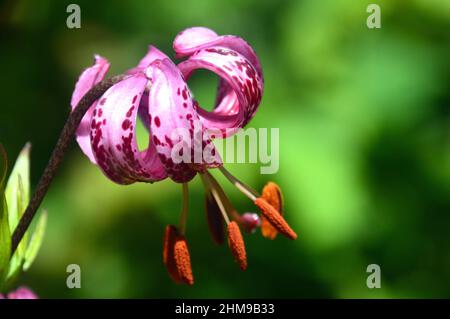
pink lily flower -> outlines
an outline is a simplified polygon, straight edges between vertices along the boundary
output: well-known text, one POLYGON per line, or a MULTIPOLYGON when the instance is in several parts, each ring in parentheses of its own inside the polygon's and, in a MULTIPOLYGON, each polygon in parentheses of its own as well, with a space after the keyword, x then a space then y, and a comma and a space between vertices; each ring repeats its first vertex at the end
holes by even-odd
MULTIPOLYGON (((170 156, 171 148, 175 142, 171 140, 170 133, 178 127, 185 127, 193 129, 193 120, 198 118, 194 109, 192 99, 175 93, 181 89, 187 94, 187 87, 178 68, 161 52, 152 46, 140 65, 147 64, 146 68, 138 67, 131 71, 129 76, 107 90, 99 100, 94 103, 83 119, 77 133, 77 140, 84 153, 90 158, 92 162, 100 167, 105 175, 116 183, 129 184, 137 181, 152 182, 164 179, 168 176, 177 182, 187 182, 195 176, 195 171, 183 163, 174 165, 170 156), (147 119, 151 130, 151 134, 148 148, 142 152, 138 150, 134 131, 138 112, 141 107, 148 112, 142 117, 147 119)), ((109 65, 105 58, 97 56, 95 65, 83 72, 75 88, 72 99, 72 107, 75 107, 86 91, 105 77, 109 65)))
POLYGON ((4 296, 0 294, 0 299, 38 299, 38 296, 32 291, 29 288, 25 287, 19 287, 14 291, 10 292, 5 296, 4 296))
MULTIPOLYGON (((153 182, 169 178, 183 185, 183 208, 179 227, 167 226, 164 244, 164 261, 172 278, 177 282, 194 283, 186 240, 184 236, 188 206, 188 182, 198 174, 204 183, 206 191, 206 206, 208 222, 214 241, 222 243, 225 220, 228 230, 228 242, 235 258, 243 270, 247 266, 245 248, 237 223, 250 232, 260 225, 259 215, 248 213, 241 215, 236 212, 220 186, 207 169, 217 168, 241 191, 259 207, 269 223, 292 240, 297 236, 280 214, 265 198, 230 174, 223 166, 220 156, 211 142, 213 138, 230 136, 246 125, 257 112, 263 93, 263 77, 260 63, 253 49, 241 38, 229 35, 220 36, 210 29, 199 27, 184 30, 176 36, 173 46, 178 58, 186 58, 177 66, 157 48, 150 46, 147 54, 136 67, 128 71, 126 78, 109 88, 91 107, 83 119, 77 131, 77 141, 86 156, 103 171, 108 178, 119 184, 130 184, 136 182, 153 182), (194 98, 186 82, 194 71, 200 68, 208 69, 220 77, 215 108, 211 113, 201 108, 194 98), (134 131, 138 114, 149 131, 149 144, 146 150, 139 152, 134 131), (180 156, 187 155, 191 159, 198 154, 198 145, 201 150, 209 148, 209 157, 191 161, 179 161, 174 158, 174 152, 180 156), (188 133, 188 139, 177 136, 174 132, 181 129, 188 133), (183 148, 176 148, 181 144, 183 148)), ((73 109, 89 89, 104 79, 109 68, 108 60, 96 55, 94 65, 82 73, 74 90, 71 104, 73 109)))

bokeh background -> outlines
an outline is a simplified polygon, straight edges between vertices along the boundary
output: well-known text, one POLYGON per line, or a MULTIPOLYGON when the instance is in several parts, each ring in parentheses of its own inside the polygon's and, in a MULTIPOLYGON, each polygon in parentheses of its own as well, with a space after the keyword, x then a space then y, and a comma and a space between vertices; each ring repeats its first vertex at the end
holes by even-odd
MULTIPOLYGON (((0 3, 0 62, 1 78, 0 137, 12 162, 26 141, 32 141, 32 184, 36 184, 68 114, 71 93, 80 71, 91 64, 94 52, 107 57, 112 63, 111 75, 120 73, 136 64, 151 42, 173 57, 171 46, 174 36, 184 28, 197 25, 207 26, 222 34, 237 34, 252 44, 262 61, 266 85, 263 101, 251 127, 280 127, 280 171, 275 175, 259 175, 259 165, 227 165, 228 169, 255 188, 261 188, 268 179, 281 184, 285 196, 286 218, 299 233, 299 239, 293 242, 279 236, 275 241, 266 240, 259 234, 245 235, 249 264, 246 273, 239 270, 226 246, 218 247, 210 240, 203 208, 203 189, 199 179, 193 180, 187 233, 196 283, 194 287, 176 285, 170 280, 162 263, 162 240, 165 224, 178 222, 181 203, 181 187, 169 181, 153 184, 115 185, 87 160, 74 142, 43 204, 49 212, 49 225, 43 246, 35 264, 20 280, 44 298, 251 297, 404 298, 450 297, 450 150, 449 146, 450 62, 450 2, 446 0, 374 1, 355 0, 289 1, 251 0, 216 1, 52 1, 11 0, 0 3), (378 3, 382 10, 382 29, 369 30, 366 25, 368 3, 378 3), (66 288, 66 265, 78 263, 82 271, 82 289, 66 288), (366 288, 366 266, 373 263, 381 265, 382 289, 366 288), (72 2, 81 6, 81 29, 68 29, 66 7, 72 2)), ((217 77, 207 72, 198 72, 189 83, 201 103, 212 103, 217 77)), ((219 179, 239 211, 255 211, 253 205, 227 182, 219 179)), ((145 132, 141 131, 141 142, 145 143, 145 132)))

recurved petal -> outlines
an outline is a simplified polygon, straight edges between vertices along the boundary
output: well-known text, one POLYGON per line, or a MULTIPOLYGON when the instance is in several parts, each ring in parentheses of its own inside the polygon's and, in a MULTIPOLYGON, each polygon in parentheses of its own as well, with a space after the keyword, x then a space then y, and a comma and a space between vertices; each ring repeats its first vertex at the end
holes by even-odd
POLYGON ((185 78, 188 79, 194 70, 199 69, 207 69, 217 74, 221 79, 218 95, 217 105, 213 111, 209 112, 199 107, 197 109, 203 124, 208 129, 221 130, 223 137, 229 136, 247 124, 254 115, 260 103, 263 92, 263 80, 254 65, 243 55, 234 50, 223 47, 214 46, 206 48, 200 50, 178 65, 185 78))
POLYGON ((144 71, 148 66, 156 60, 170 59, 169 58, 169 57, 154 46, 153 45, 149 45, 147 54, 141 59, 136 67, 127 71, 128 74, 135 74, 135 73, 144 71))
MULTIPOLYGON (((148 48, 147 54, 142 58, 136 67, 127 71, 127 74, 135 74, 139 72, 143 72, 148 66, 156 60, 160 59, 169 59, 166 54, 165 54, 151 44, 148 48)), ((144 93, 140 103, 138 114, 144 125, 149 130, 149 122, 148 99, 148 94, 144 93)))
POLYGON ((152 133, 152 139, 164 167, 169 177, 177 182, 187 182, 195 176, 196 171, 209 167, 215 167, 222 164, 220 158, 207 134, 203 134, 204 130, 194 106, 191 94, 178 68, 168 59, 154 61, 146 71, 146 75, 152 82, 149 94, 150 129, 152 133))
POLYGON ((203 27, 193 27, 184 30, 177 35, 172 46, 178 57, 185 57, 191 55, 197 51, 203 49, 210 47, 221 47, 233 50, 239 53, 251 62, 260 76, 262 77, 262 69, 258 58, 254 50, 246 41, 239 37, 231 35, 218 36, 213 30, 203 27))
MULTIPOLYGON (((96 84, 104 79, 110 66, 106 59, 96 54, 94 65, 84 70, 77 81, 71 100, 71 106, 72 110, 75 108, 83 96, 96 84)), ((95 102, 86 113, 83 118, 76 132, 76 139, 80 147, 86 156, 95 164, 96 162, 95 158, 92 152, 89 135, 90 131, 90 125, 94 108, 97 102, 95 102)))
MULTIPOLYGON (((259 100, 260 100, 263 92, 263 76, 260 62, 254 50, 246 41, 239 37, 231 35, 226 35, 220 36, 210 29, 202 27, 193 27, 180 32, 175 39, 173 46, 178 57, 187 57, 193 55, 198 51, 206 49, 223 48, 233 51, 241 55, 252 65, 258 77, 259 84, 261 90, 259 100)), ((208 129, 222 129, 222 134, 218 135, 224 137, 234 134, 240 127, 244 127, 254 115, 259 103, 258 101, 256 106, 251 106, 240 104, 234 88, 230 85, 228 80, 221 78, 219 83, 215 107, 214 111, 208 112, 200 108, 199 111, 202 119, 208 129), (244 109, 249 108, 254 108, 249 111, 241 112, 241 117, 235 116, 240 112, 240 108, 244 109), (246 114, 249 116, 242 121, 238 120, 242 117, 242 113, 246 114), (227 133, 225 129, 231 129, 227 133)), ((182 73, 188 78, 190 74, 182 73)), ((233 69, 231 64, 230 68, 233 69)))
POLYGON ((184 30, 179 33, 175 38, 173 44, 173 48, 177 55, 177 57, 183 57, 191 54, 200 48, 209 44, 215 40, 219 37, 213 30, 203 27, 192 27, 184 30))
POLYGON ((95 107, 91 124, 91 142, 94 155, 98 165, 108 178, 120 184, 128 184, 138 181, 150 182, 163 179, 167 176, 149 136, 149 145, 146 150, 140 151, 137 146, 135 130, 137 113, 141 98, 148 83, 146 76, 142 73, 137 73, 116 84, 106 91, 95 107))

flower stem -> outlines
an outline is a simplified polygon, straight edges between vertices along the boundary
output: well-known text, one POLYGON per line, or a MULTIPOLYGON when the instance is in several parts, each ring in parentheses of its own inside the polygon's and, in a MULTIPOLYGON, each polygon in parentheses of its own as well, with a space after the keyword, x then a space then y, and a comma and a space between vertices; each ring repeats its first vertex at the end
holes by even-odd
POLYGON ((31 223, 42 201, 45 196, 54 177, 62 161, 80 123, 83 117, 92 104, 109 88, 116 83, 122 80, 126 76, 119 75, 100 82, 93 87, 84 95, 68 118, 64 126, 47 165, 40 179, 33 195, 12 236, 11 253, 12 257, 17 247, 31 223))

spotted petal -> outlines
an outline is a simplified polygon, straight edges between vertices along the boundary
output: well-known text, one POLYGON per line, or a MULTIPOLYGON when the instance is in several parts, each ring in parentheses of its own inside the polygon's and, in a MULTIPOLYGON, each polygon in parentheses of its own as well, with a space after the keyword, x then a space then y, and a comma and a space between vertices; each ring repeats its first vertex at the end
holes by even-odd
POLYGON ((215 46, 227 48, 235 51, 239 53, 249 60, 250 62, 255 68, 258 74, 262 77, 262 69, 258 58, 255 52, 252 48, 246 41, 239 37, 231 35, 218 36, 214 31, 203 27, 192 27, 180 32, 176 37, 173 44, 174 51, 176 52, 178 58, 187 57, 199 50, 215 46))
POLYGON ((241 38, 234 36, 218 36, 211 30, 199 27, 185 30, 177 36, 174 42, 174 49, 179 57, 188 57, 188 59, 180 63, 179 67, 184 77, 188 79, 194 70, 201 68, 207 69, 219 75, 220 79, 215 108, 211 113, 199 107, 198 112, 205 127, 209 129, 221 129, 223 137, 231 135, 248 123, 254 115, 260 103, 263 91, 263 78, 260 63, 253 49, 241 38))
POLYGON ((149 45, 148 50, 146 55, 141 59, 136 67, 127 71, 128 74, 135 74, 135 73, 144 71, 148 66, 156 60, 168 59, 167 55, 162 52, 152 45, 149 45))
POLYGON ((107 177, 120 184, 128 184, 138 181, 150 182, 164 179, 167 175, 149 138, 149 147, 144 151, 138 151, 135 133, 137 112, 144 91, 149 81, 143 73, 136 73, 108 89, 100 99, 94 110, 91 126, 91 142, 94 155, 98 164, 107 177))
POLYGON ((208 136, 203 136, 204 129, 195 110, 191 94, 178 68, 168 59, 154 61, 146 71, 147 76, 153 81, 149 94, 149 112, 151 116, 150 127, 153 137, 153 142, 164 166, 169 176, 176 182, 186 182, 193 178, 199 169, 221 165, 220 158, 208 136), (209 147, 211 156, 206 161, 202 154, 203 147, 209 147))
MULTIPOLYGON (((169 59, 169 57, 154 46, 149 44, 148 50, 146 55, 141 59, 136 67, 127 71, 127 74, 134 74, 139 72, 143 72, 146 68, 150 66, 150 64, 157 60, 169 59)), ((149 118, 148 113, 149 115, 148 106, 148 95, 149 94, 145 93, 141 100, 138 112, 139 116, 143 123, 146 128, 149 129, 149 118)))
MULTIPOLYGON (((106 59, 96 54, 95 59, 95 65, 84 70, 77 82, 71 100, 71 106, 72 110, 76 107, 78 103, 85 94, 96 84, 103 80, 105 77, 110 65, 106 59)), ((90 132, 90 125, 93 111, 97 102, 94 102, 82 119, 76 133, 76 139, 80 147, 86 156, 95 164, 97 163, 92 152, 89 134, 90 132)))
POLYGON ((189 77, 195 69, 203 68, 212 71, 218 75, 224 80, 219 90, 219 99, 215 108, 211 113, 201 108, 197 110, 205 127, 209 129, 218 129, 222 130, 223 136, 228 136, 234 133, 240 128, 244 127, 251 119, 254 115, 261 101, 263 86, 262 78, 259 77, 253 65, 243 56, 235 51, 220 47, 213 47, 198 51, 187 60, 178 65, 185 78, 189 77))

